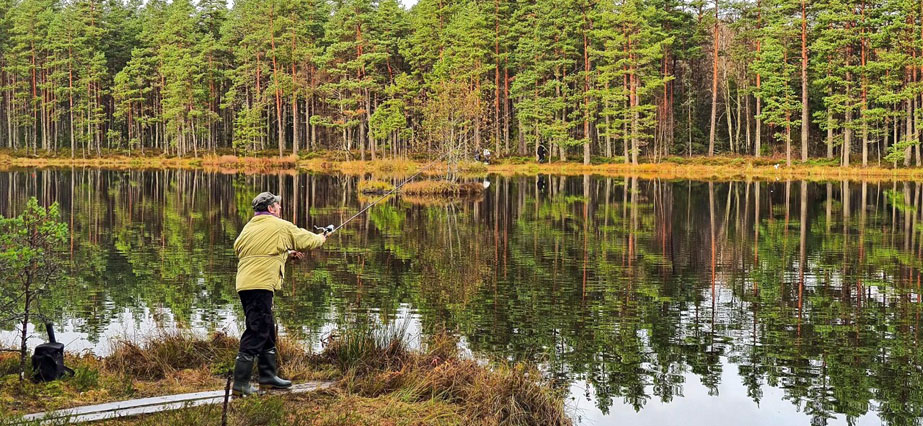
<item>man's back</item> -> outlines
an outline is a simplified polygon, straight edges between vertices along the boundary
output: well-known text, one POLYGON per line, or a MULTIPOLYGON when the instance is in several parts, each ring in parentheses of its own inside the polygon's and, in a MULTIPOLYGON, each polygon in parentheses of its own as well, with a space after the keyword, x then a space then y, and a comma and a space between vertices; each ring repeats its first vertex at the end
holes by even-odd
POLYGON ((256 215, 246 224, 234 244, 235 252, 239 259, 236 286, 237 291, 259 289, 270 291, 280 289, 284 273, 284 266, 287 259, 289 250, 301 251, 318 247, 323 244, 323 239, 317 235, 297 227, 290 222, 271 215, 256 215))

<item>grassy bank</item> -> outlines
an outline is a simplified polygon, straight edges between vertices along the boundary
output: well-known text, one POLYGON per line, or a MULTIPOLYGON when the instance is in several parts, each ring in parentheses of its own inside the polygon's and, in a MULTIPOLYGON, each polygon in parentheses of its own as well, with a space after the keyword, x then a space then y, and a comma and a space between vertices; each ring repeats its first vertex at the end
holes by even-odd
MULTIPOLYGON (((233 401, 229 413, 229 424, 310 424, 333 425, 425 424, 502 424, 541 425, 570 424, 563 405, 563 396, 533 368, 518 364, 503 363, 485 366, 459 356, 456 341, 444 334, 430 338, 420 350, 408 350, 401 332, 350 330, 333 337, 321 353, 311 354, 283 340, 279 348, 283 376, 299 381, 322 379, 337 380, 334 387, 317 393, 264 396, 233 401)), ((112 354, 104 358, 68 355, 67 363, 77 371, 74 377, 46 384, 19 383, 8 354, 0 356, 0 424, 6 424, 27 413, 144 397, 222 388, 236 352, 237 340, 220 333, 204 339, 185 334, 161 335, 142 344, 125 341, 116 342, 112 354)), ((221 417, 221 406, 205 406, 116 421, 108 424, 215 424, 221 417)))
MULTIPOLYGON (((489 173, 532 176, 540 174, 567 175, 589 174, 610 177, 636 176, 643 178, 717 180, 781 180, 785 179, 826 180, 923 180, 923 168, 896 168, 876 163, 864 168, 860 166, 840 167, 835 160, 817 159, 803 163, 797 162, 786 168, 784 158, 762 157, 719 156, 715 157, 668 157, 656 163, 650 162, 634 165, 602 158, 595 159, 593 164, 585 165, 579 162, 557 162, 538 164, 532 158, 516 157, 501 159, 490 165, 468 161, 455 165, 454 170, 469 176, 483 176, 489 173)), ((354 176, 375 175, 379 177, 407 176, 418 171, 426 164, 427 158, 362 161, 346 158, 342 152, 313 152, 308 155, 279 157, 269 152, 259 156, 243 157, 228 154, 178 158, 149 154, 145 156, 113 152, 98 158, 71 158, 67 155, 36 157, 19 152, 0 152, 0 170, 16 168, 55 168, 84 167, 139 170, 152 169, 199 169, 227 173, 305 172, 338 173, 354 176)), ((446 172, 448 165, 442 162, 425 170, 424 175, 436 176, 446 172)))

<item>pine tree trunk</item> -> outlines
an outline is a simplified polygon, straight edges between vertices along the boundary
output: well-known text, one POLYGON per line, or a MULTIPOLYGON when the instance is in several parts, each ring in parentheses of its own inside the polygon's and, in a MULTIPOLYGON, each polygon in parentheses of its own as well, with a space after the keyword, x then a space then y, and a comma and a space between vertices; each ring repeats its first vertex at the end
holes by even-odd
MULTIPOLYGON (((13 123, 15 118, 15 112, 13 109, 12 96, 12 92, 8 93, 4 93, 4 97, 6 104, 6 111, 7 138, 7 142, 8 148, 13 149, 14 147, 14 130, 13 123)), ((7 79, 9 79, 9 73, 6 74, 7 79)), ((73 108, 71 108, 71 115, 73 115, 73 108)))
POLYGON ((758 96, 756 99, 756 116, 755 133, 754 154, 757 159, 761 156, 761 139, 762 121, 760 117, 762 110, 761 100, 758 96))
POLYGON ((833 158, 833 110, 827 107, 827 158, 833 158))
POLYGON ((716 121, 718 89, 718 52, 719 48, 718 41, 718 0, 715 0, 715 21, 713 31, 713 67, 712 96, 710 120, 710 128, 709 141, 708 156, 714 156, 714 150, 716 131, 716 121))
MULTIPOLYGON (((630 151, 629 147, 630 139, 628 121, 627 119, 623 121, 623 145, 625 164, 630 164, 630 151)), ((628 114, 627 110, 630 110, 630 104, 632 103, 628 100, 628 107, 626 110, 626 117, 628 114)), ((627 74, 626 77, 627 80, 627 74)))
MULTIPOLYGON (((74 94, 73 78, 72 59, 71 59, 68 64, 68 69, 69 87, 68 91, 69 97, 69 120, 70 134, 71 154, 71 158, 75 159, 75 152, 76 148, 75 143, 74 114, 74 107, 73 92, 74 94)), ((69 56, 72 58, 72 55, 70 48, 69 51, 69 56)))
POLYGON ((740 145, 740 136, 742 124, 741 107, 741 97, 739 84, 736 89, 736 118, 735 141, 735 145, 737 146, 738 152, 746 153, 746 148, 740 145))
MULTIPOLYGON (((509 86, 510 80, 508 67, 504 64, 504 95, 503 110, 504 126, 503 130, 504 136, 504 141, 506 145, 509 145, 510 139, 510 106, 509 93, 510 95, 509 86)), ((526 155, 526 148, 524 135, 520 133, 519 140, 519 155, 526 155)))
POLYGON ((786 121, 787 122, 785 131, 786 131, 785 135, 786 143, 786 166, 789 167, 791 166, 791 127, 789 114, 787 114, 786 121))
POLYGON ((919 109, 920 105, 919 102, 920 98, 914 95, 913 108, 914 113, 913 126, 912 138, 914 142, 913 146, 914 154, 914 163, 916 167, 920 167, 921 163, 920 152, 920 141, 919 136, 920 122, 919 109))
MULTIPOLYGON (((899 135, 900 129, 900 122, 898 118, 896 113, 895 115, 895 119, 893 123, 893 134, 892 143, 896 146, 900 141, 899 135)), ((897 168, 897 159, 892 162, 893 167, 897 168)))
MULTIPOLYGON (((842 166, 849 166, 851 147, 852 131, 851 127, 852 123, 852 105, 849 105, 848 99, 847 102, 844 124, 844 140, 842 148, 842 166)), ((847 73, 847 82, 850 81, 849 73, 847 73)), ((849 87, 847 83, 847 93, 849 93, 849 87)))
POLYGON ((631 112, 631 121, 632 158, 632 164, 637 166, 640 149, 639 142, 639 136, 640 132, 639 125, 639 119, 638 82, 638 78, 633 68, 630 78, 631 82, 631 101, 632 105, 631 112))
MULTIPOLYGON (((762 121, 761 117, 762 107, 761 96, 756 96, 756 114, 755 133, 754 154, 756 158, 759 158, 761 154, 761 133, 762 121)), ((761 0, 757 0, 757 29, 761 29, 761 0)), ((758 93, 761 88, 761 73, 756 73, 756 89, 758 93)), ((759 57, 761 50, 761 42, 758 38, 757 43, 757 56, 759 57)))
MULTIPOLYGON (((912 121, 912 111, 911 102, 908 98, 905 103, 905 131, 903 136, 908 142, 913 140, 912 136, 914 132, 912 121)), ((905 149, 904 154, 904 166, 909 166, 911 158, 912 151, 911 146, 908 145, 905 149)))
POLYGON ((32 94, 30 101, 32 104, 34 122, 31 130, 32 150, 34 155, 37 151, 36 149, 37 141, 37 131, 40 120, 39 121, 38 110, 34 102, 35 102, 38 97, 37 90, 37 82, 36 71, 37 67, 36 60, 36 50, 35 50, 34 42, 30 43, 31 49, 31 72, 32 94))
POLYGON ((305 117, 306 124, 310 133, 310 137, 308 147, 310 152, 316 149, 316 126, 311 123, 311 115, 315 114, 314 107, 314 97, 312 94, 310 97, 309 104, 306 100, 305 117))
POLYGON ((371 119, 372 101, 368 89, 365 89, 365 99, 366 121, 369 125, 368 139, 371 153, 371 158, 374 162, 377 158, 377 143, 373 133, 372 132, 370 127, 371 119))
POLYGON ((688 85, 684 82, 684 97, 686 97, 686 106, 687 118, 686 122, 687 126, 687 157, 692 158, 692 108, 694 100, 688 93, 689 91, 688 85))
POLYGON ((801 59, 802 59, 801 74, 802 103, 801 126, 801 161, 806 162, 808 158, 808 150, 809 128, 810 121, 809 112, 808 86, 807 73, 808 62, 806 38, 807 31, 806 28, 806 7, 805 0, 801 1, 802 10, 801 59))
POLYGON ((737 154, 737 149, 734 138, 732 107, 730 101, 730 93, 731 95, 730 83, 727 77, 727 65, 723 71, 725 87, 726 101, 725 103, 726 119, 728 131, 728 139, 731 152, 737 154))
MULTIPOLYGON (((296 41, 295 26, 293 25, 291 29, 291 34, 292 40, 291 49, 292 61, 291 66, 292 88, 292 99, 291 103, 292 113, 292 123, 293 133, 292 155, 297 157, 300 143, 298 103, 297 77, 296 60, 296 41)), ((297 22, 293 17, 293 22, 297 22)))
POLYGON ((366 158, 365 156, 366 152, 365 147, 366 131, 365 122, 360 118, 359 122, 357 142, 359 147, 360 153, 360 160, 364 162, 366 158))
POLYGON ((33 294, 31 286, 32 282, 32 273, 29 269, 25 274, 26 281, 23 294, 24 300, 22 320, 20 324, 21 328, 20 341, 20 354, 19 377, 20 383, 24 382, 27 363, 27 352, 28 326, 30 321, 31 309, 33 294))
MULTIPOLYGON (((610 122, 610 117, 607 113, 605 116, 606 136, 605 135, 606 143, 606 152, 605 154, 607 158, 611 158, 613 154, 612 149, 612 143, 611 134, 612 130, 610 122)), ((608 100, 606 100, 606 110, 608 110, 608 100)))
MULTIPOLYGON (((499 144, 500 136, 500 102, 501 92, 500 83, 500 57, 499 42, 500 38, 499 29, 500 16, 499 5, 499 0, 494 0, 494 19, 495 23, 494 56, 495 67, 494 72, 495 91, 494 92, 494 124, 493 122, 494 138, 499 144)), ((508 139, 506 142, 508 148, 508 139)))
POLYGON ((590 78, 589 74, 591 65, 589 57, 589 44, 587 34, 590 24, 584 9, 584 29, 583 33, 584 51, 584 132, 583 165, 590 165, 591 144, 590 125, 590 102, 589 98, 590 84, 590 78))
POLYGON ((285 144, 283 123, 282 102, 281 89, 279 85, 277 60, 276 55, 276 49, 274 41, 274 8, 270 6, 269 21, 269 29, 271 45, 271 53, 273 69, 273 78, 276 112, 278 147, 280 157, 284 156, 284 148, 285 144))

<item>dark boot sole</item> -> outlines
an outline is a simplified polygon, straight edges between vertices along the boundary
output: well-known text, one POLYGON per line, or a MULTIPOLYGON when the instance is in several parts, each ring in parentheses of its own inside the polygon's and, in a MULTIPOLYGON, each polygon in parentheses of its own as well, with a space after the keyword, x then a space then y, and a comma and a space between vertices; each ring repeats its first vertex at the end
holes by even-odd
POLYGON ((292 385, 286 386, 279 386, 268 384, 260 384, 260 389, 265 388, 277 390, 284 390, 291 389, 292 385))

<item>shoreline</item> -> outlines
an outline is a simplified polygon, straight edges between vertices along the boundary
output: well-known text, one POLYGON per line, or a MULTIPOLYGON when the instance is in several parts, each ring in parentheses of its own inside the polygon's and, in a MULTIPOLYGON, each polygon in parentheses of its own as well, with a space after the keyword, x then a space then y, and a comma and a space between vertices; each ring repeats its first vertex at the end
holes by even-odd
MULTIPOLYGON (((646 179, 730 181, 735 180, 779 180, 838 181, 847 180, 868 181, 923 180, 923 168, 902 168, 841 166, 820 161, 784 166, 784 159, 768 157, 670 157, 661 162, 634 165, 622 163, 583 164, 578 162, 555 162, 539 164, 520 157, 501 159, 489 165, 471 161, 461 162, 456 165, 456 171, 465 176, 482 177, 491 174, 506 176, 537 176, 543 174, 561 176, 637 177, 646 179)), ((92 158, 32 157, 18 156, 0 152, 0 172, 24 168, 39 169, 92 168, 110 170, 201 170, 228 174, 299 173, 338 173, 351 176, 373 175, 399 177, 414 174, 428 163, 409 159, 337 160, 335 152, 323 152, 312 158, 265 156, 238 157, 233 155, 207 155, 200 157, 130 156, 115 154, 92 158)), ((448 171, 444 162, 426 171, 424 175, 436 176, 448 171)))
MULTIPOLYGON (((307 419, 322 424, 392 424, 401 420, 424 425, 435 419, 444 424, 525 424, 572 425, 562 392, 533 365, 499 362, 484 365, 459 355, 456 338, 446 334, 429 336, 421 349, 409 349, 400 330, 375 330, 346 328, 319 353, 312 353, 286 339, 278 341, 282 375, 298 383, 317 381, 330 382, 323 390, 307 393, 272 392, 264 395, 233 399, 228 411, 229 424, 247 424, 248 419, 265 418, 264 424, 288 423, 295 418, 307 419), (510 411, 508 407, 521 407, 525 409, 510 411)), ((239 341, 219 332, 203 338, 180 332, 153 336, 139 343, 122 339, 115 342, 116 350, 106 357, 65 353, 65 363, 76 371, 74 376, 47 383, 19 382, 13 367, 19 354, 0 352, 0 424, 18 424, 26 414, 169 395, 224 389, 239 341)), ((209 424, 221 415, 221 404, 190 407, 127 418, 105 420, 101 424, 209 424)), ((56 424, 71 424, 65 418, 56 424)))

